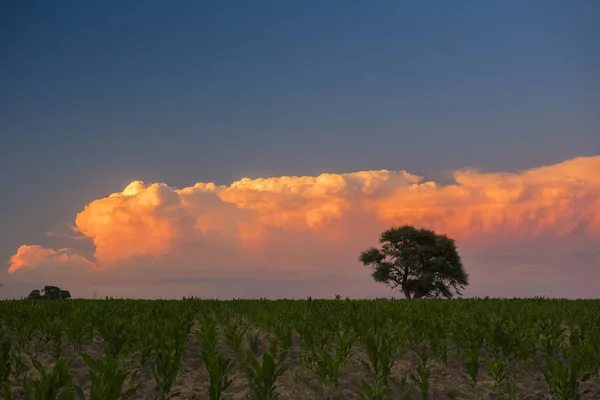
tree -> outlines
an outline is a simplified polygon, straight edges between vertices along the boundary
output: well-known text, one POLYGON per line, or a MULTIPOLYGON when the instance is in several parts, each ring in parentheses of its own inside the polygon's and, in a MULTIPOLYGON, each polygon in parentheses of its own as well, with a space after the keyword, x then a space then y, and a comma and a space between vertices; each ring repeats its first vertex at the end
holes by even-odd
POLYGON ((30 299, 40 299, 42 298, 41 291, 37 289, 31 291, 27 298, 30 299))
POLYGON ((372 276, 376 282, 384 283, 393 288, 400 287, 407 300, 431 297, 436 298, 452 298, 455 294, 460 296, 462 291, 468 284, 468 278, 457 250, 454 240, 445 235, 439 234, 427 229, 418 229, 411 225, 406 225, 398 227, 393 227, 381 233, 379 241, 381 248, 371 247, 361 253, 359 259, 362 264, 373 269, 372 276))
POLYGON ((43 290, 34 290, 29 294, 28 299, 41 299, 58 300, 62 300, 71 298, 70 292, 66 290, 62 290, 55 286, 45 286, 43 290))
POLYGON ((56 299, 58 300, 63 299, 67 299, 71 297, 69 291, 62 290, 59 288, 55 286, 45 286, 43 292, 44 290, 44 296, 49 299, 56 299))

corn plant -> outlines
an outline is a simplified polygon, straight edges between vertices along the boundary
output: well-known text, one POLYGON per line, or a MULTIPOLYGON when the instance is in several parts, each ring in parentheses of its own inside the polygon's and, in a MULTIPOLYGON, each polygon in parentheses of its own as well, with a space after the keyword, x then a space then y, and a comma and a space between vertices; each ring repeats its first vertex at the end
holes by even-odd
POLYGON ((474 320, 467 324, 466 326, 456 329, 458 343, 471 380, 472 387, 475 388, 478 381, 479 367, 481 359, 481 351, 484 341, 484 336, 482 326, 477 324, 474 320))
POLYGON ((395 362, 401 353, 398 339, 389 328, 384 328, 379 330, 369 330, 360 335, 360 340, 364 347, 368 355, 368 361, 361 360, 363 367, 373 375, 378 377, 382 376, 384 384, 388 384, 392 368, 395 362))
POLYGON ((593 374, 596 378, 600 380, 600 337, 595 337, 589 341, 587 349, 588 349, 588 361, 591 370, 593 374))
POLYGON ((496 320, 490 328, 489 339, 490 354, 485 363, 489 375, 493 380, 494 384, 493 389, 497 391, 505 390, 507 393, 503 398, 509 400, 516 398, 515 387, 513 377, 511 372, 510 359, 515 357, 513 348, 515 339, 511 336, 511 332, 506 327, 506 320, 496 320))
POLYGON ((63 321, 56 318, 51 319, 44 319, 41 321, 42 333, 42 340, 46 348, 51 348, 51 354, 56 361, 60 356, 61 352, 63 329, 63 321))
POLYGON ((348 361, 352 353, 352 349, 357 339, 357 335, 349 330, 345 330, 341 331, 337 331, 336 333, 334 345, 335 346, 336 360, 340 366, 344 366, 348 361))
POLYGON ((545 365, 541 366, 540 368, 548 385, 550 395, 560 400, 579 400, 584 395, 590 392, 589 390, 581 391, 581 383, 585 382, 591 377, 591 373, 584 370, 583 356, 587 349, 584 341, 583 332, 579 329, 575 327, 571 330, 569 337, 569 344, 565 345, 563 340, 559 340, 553 335, 548 336, 544 347, 546 352, 545 357, 545 365))
POLYGON ((388 398, 389 392, 389 385, 384 381, 383 377, 379 376, 380 377, 376 377, 371 381, 362 380, 361 382, 362 392, 357 392, 357 394, 361 400, 384 400, 388 398))
POLYGON ((580 387, 581 383, 587 381, 591 375, 590 373, 581 374, 580 365, 576 363, 570 366, 564 364, 547 355, 545 368, 541 368, 549 388, 550 395, 559 400, 580 400, 581 396, 590 392, 590 390, 581 391, 580 387))
POLYGON ((248 325, 241 323, 230 323, 226 321, 222 321, 222 325, 224 333, 225 338, 228 345, 231 349, 236 355, 239 359, 243 358, 244 354, 243 350, 244 336, 248 329, 248 325))
POLYGON ((260 336, 258 331, 253 331, 247 335, 248 343, 250 349, 254 355, 255 356, 257 356, 260 352, 260 336))
POLYGON ((210 400, 219 400, 223 399, 224 393, 233 383, 232 377, 234 365, 233 360, 226 358, 221 352, 217 350, 218 340, 218 333, 216 325, 212 319, 207 318, 203 322, 202 327, 198 335, 200 340, 201 348, 201 357, 204 362, 209 375, 209 396, 210 400))
POLYGON ((371 381, 362 380, 363 394, 367 396, 375 396, 366 398, 373 399, 385 398, 389 392, 390 386, 391 370, 397 359, 401 353, 399 338, 389 327, 379 325, 375 325, 373 329, 361 329, 360 340, 368 355, 368 361, 360 360, 363 367, 371 376, 371 381))
POLYGON ((32 322, 27 320, 20 319, 14 323, 15 328, 16 342, 17 351, 21 352, 27 348, 30 343, 32 343, 35 336, 38 330, 37 325, 32 322))
POLYGON ((411 338, 411 347, 418 359, 418 363, 416 373, 410 373, 410 377, 418 385, 422 400, 429 400, 429 388, 431 372, 430 366, 428 365, 429 357, 427 351, 427 347, 426 343, 420 335, 416 335, 416 337, 411 338))
POLYGON ((334 389, 337 389, 339 385, 339 373, 340 365, 335 356, 330 349, 324 348, 319 350, 311 349, 305 353, 303 359, 303 363, 311 370, 328 386, 334 389))
POLYGON ((0 392, 5 400, 10 400, 11 396, 11 389, 12 385, 10 381, 11 369, 12 369, 11 358, 11 345, 10 341, 6 338, 0 338, 0 392))
POLYGON ((277 380, 284 374, 287 369, 283 364, 287 357, 287 353, 283 351, 279 352, 275 342, 273 342, 267 351, 263 354, 261 358, 257 358, 252 354, 247 354, 243 367, 244 372, 248 380, 250 387, 250 394, 254 400, 274 400, 276 395, 277 387, 277 380))
POLYGON ((13 351, 10 357, 11 368, 11 372, 16 384, 22 386, 23 379, 22 378, 27 368, 24 362, 23 358, 17 351, 13 351))
POLYGON ((132 336, 131 327, 126 321, 112 318, 103 318, 101 323, 98 328, 100 334, 104 340, 106 349, 106 354, 114 358, 118 358, 123 353, 130 349, 132 339, 131 341, 132 336))
MULTIPOLYGON (((328 386, 336 391, 339 387, 339 375, 341 371, 346 364, 351 354, 352 348, 356 340, 356 335, 349 331, 341 331, 337 330, 332 344, 324 342, 319 348, 314 347, 307 350, 303 358, 304 363, 328 386)), ((331 334, 326 333, 323 337, 327 337, 331 334)))
POLYGON ((84 316, 80 315, 74 315, 72 319, 69 324, 66 324, 65 331, 69 342, 76 352, 81 352, 83 343, 84 343, 85 339, 91 336, 93 332, 93 327, 84 316))
POLYGON ((284 351, 289 353, 291 351, 293 342, 293 327, 291 324, 287 324, 279 324, 276 328, 276 336, 279 347, 284 351))
POLYGON ((152 371, 162 399, 166 400, 176 381, 176 378, 180 368, 184 351, 186 346, 189 332, 191 328, 192 321, 185 316, 170 320, 165 320, 163 325, 156 328, 154 332, 155 358, 152 371))
POLYGON ((136 323, 133 334, 136 340, 134 340, 137 352, 137 358, 139 367, 143 369, 151 358, 154 348, 153 335, 149 334, 153 329, 151 320, 147 319, 143 320, 140 320, 136 323))
POLYGON ((496 392, 507 388, 509 393, 503 398, 510 399, 514 399, 515 395, 515 389, 507 360, 499 352, 494 352, 490 359, 485 362, 488 373, 493 380, 494 384, 493 388, 496 392))
POLYGON ((313 349, 317 342, 316 335, 316 329, 314 325, 310 321, 309 317, 305 317, 295 325, 296 330, 304 347, 308 350, 313 349))
POLYGON ((134 386, 128 389, 123 388, 126 382, 135 376, 135 372, 130 368, 126 368, 121 365, 116 357, 109 353, 103 358, 99 359, 95 359, 86 354, 82 354, 83 359, 90 368, 89 377, 91 384, 90 392, 88 400, 124 400, 130 398, 137 392, 139 385, 134 386))
POLYGON ((437 321, 432 325, 431 334, 429 337, 431 348, 435 355, 439 360, 443 367, 447 367, 448 355, 448 326, 444 326, 440 321, 437 321))
POLYGON ((75 396, 82 397, 82 391, 74 384, 67 361, 63 359, 58 359, 55 364, 51 372, 47 373, 41 363, 33 357, 31 361, 34 367, 38 372, 40 376, 36 379, 30 379, 24 382, 23 387, 24 390, 30 400, 73 400, 75 396))

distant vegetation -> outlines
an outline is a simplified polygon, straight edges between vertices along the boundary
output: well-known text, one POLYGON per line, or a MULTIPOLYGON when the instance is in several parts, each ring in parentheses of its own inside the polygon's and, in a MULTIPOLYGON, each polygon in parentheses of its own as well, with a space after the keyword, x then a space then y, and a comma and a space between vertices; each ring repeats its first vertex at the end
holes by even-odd
POLYGON ((70 299, 71 295, 69 291, 65 290, 61 290, 61 289, 55 286, 46 286, 41 290, 35 290, 31 291, 27 298, 33 300, 63 300, 70 299))

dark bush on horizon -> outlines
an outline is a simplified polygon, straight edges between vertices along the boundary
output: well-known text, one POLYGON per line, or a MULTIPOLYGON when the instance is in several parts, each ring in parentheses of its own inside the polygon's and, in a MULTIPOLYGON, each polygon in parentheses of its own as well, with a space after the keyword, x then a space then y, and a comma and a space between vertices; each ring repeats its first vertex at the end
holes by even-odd
POLYGON ((71 295, 69 291, 65 290, 61 290, 61 289, 55 286, 46 286, 41 290, 32 290, 26 299, 35 300, 63 300, 70 299, 71 295))

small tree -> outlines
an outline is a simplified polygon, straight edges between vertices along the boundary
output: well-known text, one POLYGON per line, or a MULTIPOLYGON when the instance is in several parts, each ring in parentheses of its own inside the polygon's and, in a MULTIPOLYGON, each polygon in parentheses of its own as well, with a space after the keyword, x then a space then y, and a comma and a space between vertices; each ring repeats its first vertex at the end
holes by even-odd
POLYGON ((31 291, 27 298, 30 299, 40 299, 42 298, 41 291, 37 289, 31 291))
POLYGON ((405 296, 408 300, 426 297, 440 297, 451 298, 455 295, 461 295, 461 291, 468 285, 468 277, 464 269, 454 241, 446 235, 438 234, 431 230, 425 229, 418 229, 410 225, 405 225, 398 227, 393 227, 383 232, 380 237, 381 248, 371 247, 360 254, 359 260, 366 266, 373 268, 372 276, 376 282, 385 283, 392 288, 400 286, 405 296))
POLYGON ((61 290, 61 289, 55 286, 45 286, 43 292, 44 292, 44 296, 48 299, 52 299, 56 300, 67 299, 71 297, 70 292, 65 290, 61 290))
POLYGON ((29 294, 28 299, 42 299, 57 300, 61 300, 70 299, 71 295, 69 291, 65 290, 61 290, 61 289, 55 286, 45 286, 43 290, 34 290, 29 294))

